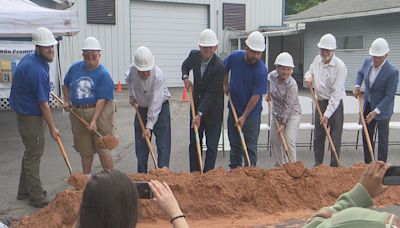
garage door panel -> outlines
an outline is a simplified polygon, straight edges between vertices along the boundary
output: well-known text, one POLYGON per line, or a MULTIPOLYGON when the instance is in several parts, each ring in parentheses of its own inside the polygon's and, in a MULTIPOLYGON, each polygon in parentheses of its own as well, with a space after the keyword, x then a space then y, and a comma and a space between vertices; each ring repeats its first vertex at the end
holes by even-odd
POLYGON ((167 3, 161 2, 131 1, 131 52, 133 53, 137 47, 144 45, 149 47, 155 56, 156 63, 163 71, 167 81, 167 85, 171 87, 177 86, 182 87, 181 74, 180 70, 182 63, 192 49, 198 48, 199 33, 204 29, 208 27, 208 6, 204 5, 167 3))

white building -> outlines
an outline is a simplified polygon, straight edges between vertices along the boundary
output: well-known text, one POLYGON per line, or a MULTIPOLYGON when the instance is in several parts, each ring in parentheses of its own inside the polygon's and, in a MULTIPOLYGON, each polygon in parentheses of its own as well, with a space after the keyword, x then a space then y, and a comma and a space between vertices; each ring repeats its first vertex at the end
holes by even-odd
POLYGON ((265 27, 282 26, 284 11, 284 0, 278 0, 137 0, 77 0, 72 10, 78 10, 80 29, 79 35, 71 37, 64 37, 60 47, 61 59, 61 69, 63 76, 70 65, 74 62, 82 59, 80 47, 86 37, 91 36, 98 38, 103 49, 101 61, 109 70, 116 85, 119 81, 125 85, 124 73, 132 62, 132 54, 137 47, 144 45, 150 48, 155 56, 156 64, 163 70, 166 77, 168 86, 173 87, 182 86, 180 69, 182 61, 186 58, 190 50, 198 47, 198 36, 203 29, 210 28, 216 31, 220 43, 218 53, 222 57, 228 55, 232 50, 229 38, 233 33, 245 33, 265 27))

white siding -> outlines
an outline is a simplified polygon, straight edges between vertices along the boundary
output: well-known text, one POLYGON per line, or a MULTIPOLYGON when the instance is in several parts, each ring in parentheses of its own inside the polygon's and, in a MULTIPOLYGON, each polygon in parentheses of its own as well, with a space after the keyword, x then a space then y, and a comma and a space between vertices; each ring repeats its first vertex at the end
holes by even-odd
POLYGON ((160 3, 140 1, 134 1, 131 5, 131 54, 139 47, 143 45, 148 47, 152 50, 156 63, 162 70, 166 79, 168 87, 175 87, 182 86, 181 75, 181 66, 182 62, 187 56, 190 50, 197 48, 199 31, 208 27, 208 5, 181 4, 173 3, 160 3))
MULTIPOLYGON (((82 59, 81 54, 80 47, 82 43, 87 36, 93 36, 98 38, 103 48, 101 61, 109 70, 116 84, 119 80, 124 84, 124 72, 132 61, 131 57, 133 48, 130 35, 131 25, 130 4, 134 4, 142 1, 116 0, 116 25, 103 25, 87 24, 86 19, 86 0, 78 0, 72 8, 78 11, 80 27, 80 33, 73 37, 65 37, 60 46, 61 52, 61 65, 62 75, 64 75, 69 66, 74 62, 82 59)), ((208 22, 210 28, 216 31, 220 43, 218 53, 223 56, 229 53, 230 48, 229 39, 229 34, 236 33, 222 30, 222 5, 224 2, 229 3, 237 3, 246 4, 246 32, 255 30, 262 26, 279 26, 282 24, 283 10, 283 0, 155 0, 147 0, 146 2, 160 3, 164 2, 194 5, 205 5, 209 8, 208 22)), ((157 15, 163 12, 161 10, 153 12, 153 15, 157 15)), ((196 38, 193 42, 197 42, 196 38)), ((179 14, 178 9, 176 14, 179 14)))
MULTIPOLYGON (((388 41, 390 49, 391 50, 388 56, 389 61, 398 68, 400 67, 400 30, 398 29, 400 24, 400 13, 383 15, 329 21, 312 23, 307 24, 305 37, 304 60, 304 72, 307 72, 309 66, 318 52, 317 44, 321 36, 327 33, 331 33, 336 36, 343 36, 364 35, 364 50, 337 50, 336 55, 343 60, 347 67, 348 73, 346 83, 346 90, 352 90, 355 83, 356 76, 365 58, 369 57, 368 51, 372 42, 377 38, 382 37, 388 41)), ((398 86, 398 94, 400 91, 400 86, 398 86)))
POLYGON ((129 1, 125 1, 117 0, 116 9, 116 25, 109 25, 87 24, 86 13, 86 0, 78 0, 72 8, 72 9, 78 11, 79 18, 80 32, 75 37, 64 37, 60 47, 61 57, 60 55, 61 64, 62 78, 63 78, 70 65, 75 62, 82 59, 80 47, 87 36, 92 36, 97 37, 103 49, 101 59, 101 63, 104 64, 109 71, 113 79, 115 84, 117 84, 119 80, 124 84, 124 71, 130 63, 130 50, 130 27, 129 19, 130 15, 129 8, 129 1))

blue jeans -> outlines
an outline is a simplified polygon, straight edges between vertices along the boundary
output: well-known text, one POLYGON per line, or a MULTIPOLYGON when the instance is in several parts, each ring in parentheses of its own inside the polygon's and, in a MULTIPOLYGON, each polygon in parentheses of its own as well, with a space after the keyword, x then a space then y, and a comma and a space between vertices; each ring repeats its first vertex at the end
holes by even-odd
MULTIPOLYGON (((389 127, 389 125, 390 119, 384 120, 379 120, 373 119, 367 126, 373 150, 373 154, 375 154, 375 143, 373 139, 374 137, 375 132, 375 128, 377 128, 378 138, 378 160, 386 162, 387 161, 388 149, 389 127)), ((371 158, 367 145, 365 134, 362 134, 363 138, 364 159, 367 164, 371 162, 371 158)), ((364 117, 366 117, 371 111, 370 103, 368 102, 365 109, 364 113, 364 117)))
MULTIPOLYGON (((162 108, 157 121, 153 128, 152 134, 153 132, 156 139, 158 161, 157 162, 159 168, 165 167, 169 167, 170 156, 171 146, 171 123, 169 102, 167 101, 163 103, 162 108)), ((149 152, 145 139, 142 136, 142 131, 137 117, 136 115, 134 124, 135 128, 135 146, 136 154, 138 161, 138 173, 147 173, 147 167, 149 152)), ((147 121, 147 108, 139 108, 139 112, 142 118, 145 126, 147 121)))
MULTIPOLYGON (((240 136, 236 127, 231 111, 229 111, 228 118, 228 135, 230 143, 231 148, 230 153, 230 161, 229 168, 233 169, 243 165, 242 158, 244 161, 244 165, 248 167, 248 164, 241 142, 240 136)), ((251 166, 256 166, 257 160, 257 146, 259 135, 260 129, 261 115, 259 115, 248 118, 242 128, 242 130, 249 155, 251 166)))
MULTIPOLYGON (((218 124, 208 125, 202 121, 198 130, 199 134, 201 153, 202 151, 202 144, 204 133, 206 137, 206 142, 207 148, 205 161, 203 171, 204 173, 212 169, 214 169, 216 160, 217 154, 218 145, 221 131, 222 122, 218 124)), ((192 121, 192 117, 190 114, 190 139, 189 150, 190 168, 190 172, 200 171, 199 163, 196 148, 196 143, 194 130, 191 126, 192 121)))

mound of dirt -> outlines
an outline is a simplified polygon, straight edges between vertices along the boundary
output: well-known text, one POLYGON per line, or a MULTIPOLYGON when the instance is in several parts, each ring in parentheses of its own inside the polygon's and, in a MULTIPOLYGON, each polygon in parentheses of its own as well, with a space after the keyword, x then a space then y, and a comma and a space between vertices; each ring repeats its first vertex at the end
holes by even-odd
MULTIPOLYGON (((221 217, 239 218, 244 214, 278 214, 284 212, 307 210, 317 210, 324 206, 332 205, 339 195, 351 189, 358 180, 366 166, 361 163, 350 167, 333 168, 322 165, 306 171, 307 175, 296 178, 288 175, 284 168, 278 168, 267 170, 256 168, 240 168, 229 171, 218 169, 210 171, 203 175, 196 173, 173 173, 166 169, 153 170, 148 174, 129 174, 130 180, 137 181, 159 180, 167 182, 173 191, 183 211, 187 216, 189 220, 196 221, 221 217)), ((77 215, 81 198, 83 185, 77 184, 79 190, 66 190, 58 194, 49 206, 29 216, 25 217, 17 224, 13 226, 18 228, 25 227, 40 227, 44 228, 61 227, 70 227, 77 215)), ((139 222, 151 224, 160 219, 167 219, 154 204, 151 200, 140 200, 140 211, 139 222)), ((375 200, 376 205, 396 204, 400 203, 399 187, 393 187, 375 200)), ((83 183, 82 176, 76 178, 74 173, 75 183, 83 183)), ((302 172, 303 167, 298 164, 298 171, 302 172)), ((296 165, 290 168, 295 173, 296 165)))

